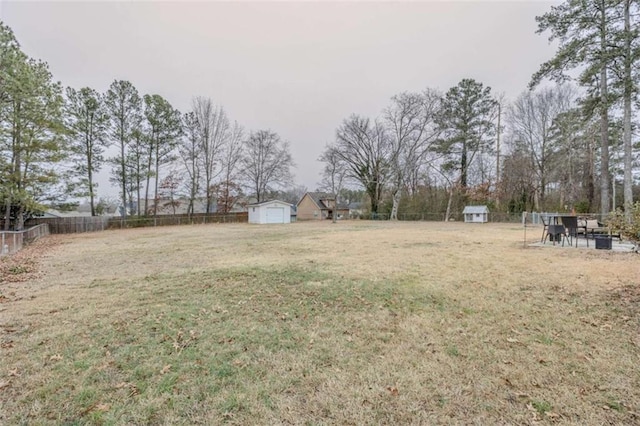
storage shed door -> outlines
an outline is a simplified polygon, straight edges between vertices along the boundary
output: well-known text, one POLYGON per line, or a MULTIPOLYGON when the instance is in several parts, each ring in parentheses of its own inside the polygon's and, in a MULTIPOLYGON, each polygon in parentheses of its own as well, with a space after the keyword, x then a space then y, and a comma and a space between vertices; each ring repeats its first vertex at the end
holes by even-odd
POLYGON ((268 224, 279 223, 284 223, 284 208, 282 207, 268 207, 267 210, 267 214, 266 218, 268 224))

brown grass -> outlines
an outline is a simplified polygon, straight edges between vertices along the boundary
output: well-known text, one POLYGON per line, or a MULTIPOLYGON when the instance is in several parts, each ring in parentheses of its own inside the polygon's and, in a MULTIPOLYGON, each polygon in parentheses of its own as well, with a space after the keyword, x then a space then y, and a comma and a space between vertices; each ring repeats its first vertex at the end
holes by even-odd
MULTIPOLYGON (((260 424, 531 424, 538 422, 566 424, 636 424, 640 422, 639 255, 557 247, 523 247, 523 229, 517 225, 440 223, 355 222, 298 223, 286 226, 207 225, 128 230, 48 238, 41 246, 30 246, 19 260, 0 260, 0 423, 183 424, 203 423, 260 424)), ((528 229, 531 242, 539 237, 540 229, 528 229)))

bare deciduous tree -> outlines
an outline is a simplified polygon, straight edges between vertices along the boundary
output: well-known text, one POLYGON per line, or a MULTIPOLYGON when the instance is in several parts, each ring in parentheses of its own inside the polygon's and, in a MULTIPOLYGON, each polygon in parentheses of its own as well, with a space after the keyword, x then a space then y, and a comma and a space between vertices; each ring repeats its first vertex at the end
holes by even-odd
POLYGON ((192 106, 193 113, 197 124, 200 148, 199 160, 201 165, 201 176, 206 198, 206 213, 210 213, 213 205, 214 195, 214 189, 213 184, 216 177, 221 171, 219 164, 219 158, 224 145, 232 135, 232 130, 226 114, 223 108, 214 104, 210 98, 197 97, 193 99, 192 106))
POLYGON ((194 214, 194 205, 199 191, 200 171, 200 165, 198 159, 200 151, 198 126, 193 111, 183 115, 183 138, 178 148, 178 151, 184 165, 185 173, 187 177, 186 183, 188 196, 187 214, 194 214))
POLYGON ((218 186, 218 211, 222 213, 229 213, 233 207, 240 193, 240 189, 238 174, 240 164, 242 160, 243 145, 242 141, 244 130, 237 122, 235 122, 223 146, 220 159, 221 173, 221 180, 218 186))
POLYGON ((377 214, 382 196, 383 190, 391 175, 392 165, 392 148, 385 127, 377 120, 372 123, 369 119, 354 114, 343 121, 342 125, 336 130, 335 150, 347 167, 348 176, 361 184, 364 188, 370 199, 372 214, 377 214))
POLYGON ((332 214, 333 223, 336 223, 337 219, 337 211, 340 200, 340 195, 346 181, 348 170, 345 162, 337 150, 335 146, 327 146, 324 151, 319 160, 325 163, 323 171, 323 178, 321 184, 322 189, 329 192, 335 196, 335 203, 333 215, 332 214))
POLYGON ((278 134, 269 130, 260 130, 251 133, 244 143, 244 151, 242 159, 242 164, 248 185, 256 197, 258 203, 264 201, 264 195, 275 187, 282 186, 290 183, 292 178, 291 169, 294 165, 289 149, 289 143, 281 139, 278 134))
POLYGON ((561 114, 568 111, 573 107, 576 95, 574 89, 568 85, 562 85, 551 88, 540 89, 536 92, 527 91, 522 93, 511 105, 507 113, 507 120, 509 124, 511 143, 518 147, 518 151, 529 155, 532 168, 535 172, 536 180, 535 185, 536 189, 534 199, 535 208, 539 210, 544 203, 545 195, 551 171, 553 156, 559 149, 552 136, 553 121, 561 114))
POLYGON ((390 219, 396 221, 402 190, 408 186, 416 186, 417 175, 427 157, 440 132, 435 120, 439 111, 441 97, 436 91, 428 90, 423 93, 402 93, 393 97, 391 106, 385 110, 384 115, 391 145, 391 157, 392 177, 390 181, 390 187, 392 198, 392 208, 390 219))

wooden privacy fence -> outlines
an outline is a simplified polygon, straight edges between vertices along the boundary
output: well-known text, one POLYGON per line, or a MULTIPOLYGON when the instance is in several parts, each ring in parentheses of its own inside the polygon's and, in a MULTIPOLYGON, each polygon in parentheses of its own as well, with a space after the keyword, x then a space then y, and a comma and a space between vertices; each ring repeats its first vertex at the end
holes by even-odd
POLYGON ((162 226, 199 224, 220 223, 248 223, 248 212, 237 212, 239 213, 218 214, 220 213, 207 214, 203 213, 199 214, 160 215, 153 217, 134 217, 125 219, 114 217, 109 218, 108 228, 113 229, 162 226))
POLYGON ((51 234, 58 234, 79 233, 101 231, 108 229, 118 229, 142 227, 218 223, 244 223, 248 222, 248 212, 239 212, 241 213, 217 214, 169 215, 159 215, 155 217, 132 217, 125 219, 118 217, 97 216, 93 217, 82 216, 78 217, 52 218, 33 218, 28 221, 30 225, 48 223, 51 234))
POLYGON ((88 217, 86 216, 81 216, 79 217, 51 218, 32 218, 26 223, 33 224, 49 224, 49 229, 51 234, 58 234, 79 233, 99 231, 102 231, 108 228, 109 217, 103 216, 88 217))
POLYGON ((0 256, 12 254, 22 249, 23 245, 34 241, 43 236, 49 235, 49 224, 41 224, 22 231, 0 231, 0 256))

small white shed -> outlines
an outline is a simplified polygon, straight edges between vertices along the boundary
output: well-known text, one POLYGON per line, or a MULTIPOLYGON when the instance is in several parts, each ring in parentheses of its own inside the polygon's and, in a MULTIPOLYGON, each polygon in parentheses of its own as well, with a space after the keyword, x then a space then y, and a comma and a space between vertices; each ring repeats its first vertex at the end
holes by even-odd
POLYGON ((476 206, 465 206, 464 211, 463 209, 464 221, 466 223, 484 223, 488 222, 488 218, 489 210, 486 205, 478 205, 476 206))
POLYGON ((248 205, 248 222, 254 224, 282 224, 291 222, 291 204, 277 200, 272 200, 248 205))

